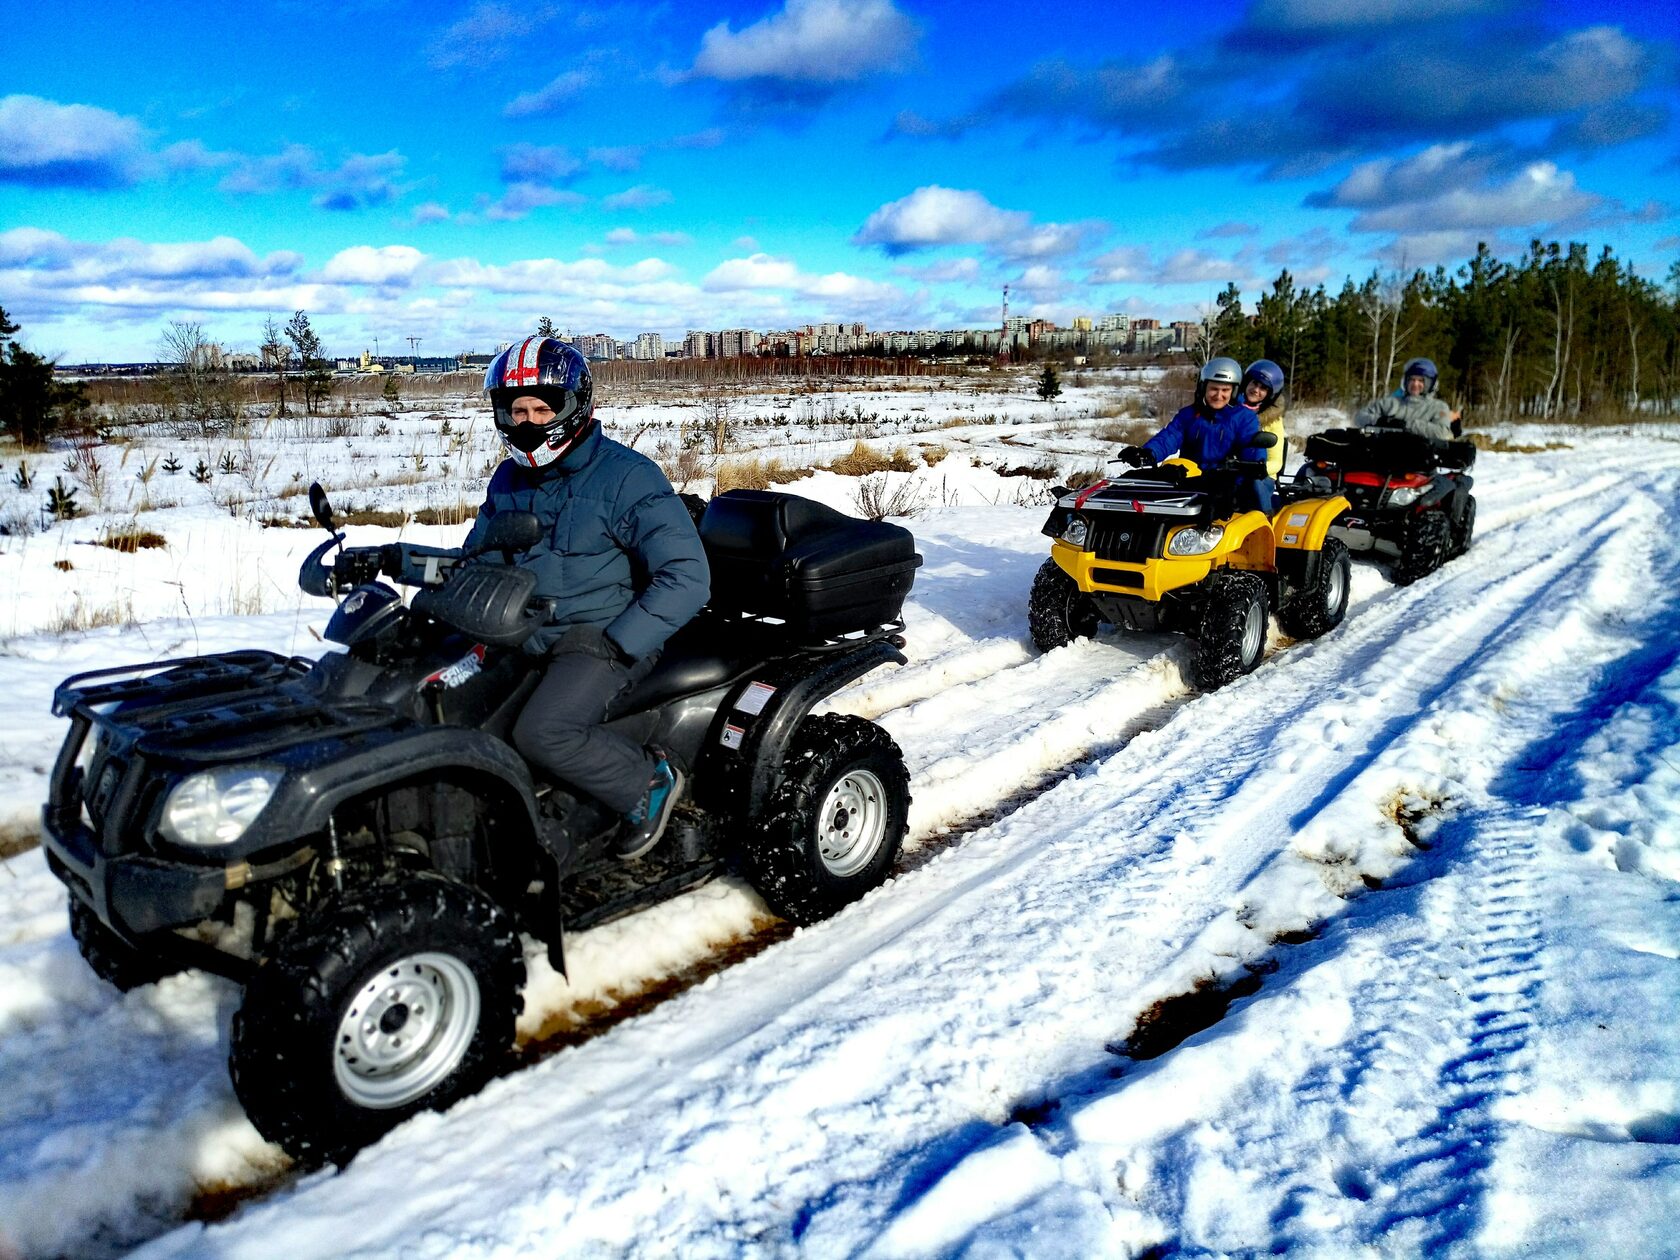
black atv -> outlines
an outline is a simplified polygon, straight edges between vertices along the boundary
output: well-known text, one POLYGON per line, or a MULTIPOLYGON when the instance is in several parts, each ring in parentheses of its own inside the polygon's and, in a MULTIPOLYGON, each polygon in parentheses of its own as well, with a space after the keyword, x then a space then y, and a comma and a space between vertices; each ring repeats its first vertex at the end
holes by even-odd
POLYGON ((906 827, 909 782, 900 750, 883 729, 858 717, 810 714, 815 703, 877 666, 903 661, 900 611, 920 560, 905 529, 855 519, 793 495, 738 490, 711 500, 699 524, 714 578, 710 606, 671 639, 656 667, 612 709, 610 724, 640 743, 657 743, 688 772, 691 791, 658 848, 634 863, 609 856, 618 821, 603 806, 536 777, 507 739, 541 671, 519 645, 548 617, 547 602, 533 600, 534 574, 512 562, 540 536, 534 515, 499 513, 479 555, 405 544, 346 549, 318 485, 310 492, 317 519, 333 534, 304 561, 299 583, 307 593, 341 598, 325 636, 347 649, 313 660, 245 650, 74 675, 55 691, 54 713, 71 719, 44 810, 46 859, 70 892, 70 927, 89 965, 122 989, 197 965, 245 984, 231 1036, 230 1069, 236 1092, 258 1130, 306 1164, 342 1160, 414 1112, 443 1107, 479 1087, 509 1059, 526 970, 519 930, 539 938, 563 971, 562 929, 599 923, 733 869, 742 872, 775 911, 800 924, 827 916, 880 884, 894 865, 906 827), (417 589, 409 605, 381 576, 417 589))
POLYGON ((1353 551, 1373 551, 1390 559, 1395 583, 1406 586, 1469 549, 1474 531, 1476 507, 1471 472, 1477 448, 1468 441, 1440 441, 1393 427, 1333 429, 1307 438, 1305 462, 1295 478, 1279 481, 1280 497, 1285 501, 1322 494, 1326 488, 1345 496, 1353 508, 1331 530, 1353 551))

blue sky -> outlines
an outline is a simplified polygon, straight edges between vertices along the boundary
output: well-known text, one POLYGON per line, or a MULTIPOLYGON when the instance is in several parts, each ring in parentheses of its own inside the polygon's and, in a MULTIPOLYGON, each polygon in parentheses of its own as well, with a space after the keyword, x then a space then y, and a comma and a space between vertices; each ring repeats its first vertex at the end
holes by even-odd
POLYGON ((639 5, 361 0, 331 7, 281 0, 148 7, 87 1, 15 6, 0 30, 0 303, 24 324, 27 343, 68 360, 153 358, 165 322, 188 318, 230 348, 254 348, 264 316, 308 309, 332 353, 405 350, 412 335, 426 354, 492 348, 547 316, 576 332, 634 333, 861 319, 878 328, 994 325, 1001 284, 1011 284, 1013 311, 1057 319, 1114 312, 1191 317, 1230 279, 1252 300, 1281 268, 1333 287, 1376 266, 1457 264, 1483 239, 1511 257, 1535 234, 1605 243, 1657 280, 1680 252, 1680 64, 1672 4, 1482 0, 1272 0, 1168 6, 1091 2, 933 3, 929 0, 767 0, 736 4, 639 5))

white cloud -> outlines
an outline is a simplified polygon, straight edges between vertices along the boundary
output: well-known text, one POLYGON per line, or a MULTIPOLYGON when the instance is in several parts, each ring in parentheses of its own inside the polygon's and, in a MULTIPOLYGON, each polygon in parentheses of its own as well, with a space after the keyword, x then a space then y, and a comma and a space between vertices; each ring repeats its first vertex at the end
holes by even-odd
POLYGON ((144 134, 138 121, 100 108, 78 104, 64 104, 29 95, 10 95, 0 98, 0 182, 47 187, 61 186, 95 188, 126 186, 136 181, 144 155, 144 134))
POLYGON ((402 191, 395 182, 406 165, 406 159, 395 149, 381 154, 351 153, 336 167, 326 165, 313 148, 293 143, 275 154, 262 157, 239 157, 219 188, 234 195, 267 195, 288 190, 309 190, 317 193, 312 202, 320 209, 351 210, 392 201, 402 191))
POLYGON ((503 114, 509 118, 520 118, 550 113, 579 96, 596 82, 593 74, 587 70, 578 69, 565 71, 539 90, 518 95, 504 107, 503 114))
POLYGON ((1439 194, 1368 210, 1355 217, 1351 229, 1363 232, 1429 232, 1490 230, 1507 227, 1532 227, 1576 220, 1599 207, 1604 199, 1577 187, 1573 174, 1549 162, 1533 162, 1507 181, 1470 188, 1449 188, 1439 194))
POLYGON ((672 200, 671 193, 667 190, 649 185, 637 185, 620 192, 602 197, 601 205, 608 210, 632 209, 641 210, 668 203, 672 200))
POLYGON ((952 244, 987 244, 1028 231, 1032 217, 1025 212, 1003 210, 991 204, 981 193, 929 185, 873 211, 853 239, 855 244, 880 246, 891 253, 952 244))
POLYGON ((410 284, 426 257, 414 247, 402 245, 376 247, 359 245, 341 251, 328 261, 321 274, 322 279, 338 283, 389 286, 410 284))
POLYGON ((1000 209, 979 192, 928 185, 873 212, 852 239, 854 244, 878 246, 891 255, 921 249, 960 244, 988 246, 996 255, 1017 260, 1050 258, 1072 252, 1102 227, 1097 224, 1035 224, 1028 212, 1000 209))
POLYGON ((847 82, 904 68, 913 57, 919 33, 914 22, 887 0, 788 0, 783 10, 734 32, 726 20, 706 31, 691 72, 697 77, 733 82, 761 79, 828 84, 847 82))
POLYGON ((416 225, 421 225, 447 221, 451 216, 448 207, 436 201, 429 201, 417 205, 411 213, 410 222, 416 225))
POLYGON ((1305 31, 1333 30, 1394 25, 1405 22, 1431 22, 1453 17, 1485 12, 1505 7, 1506 0, 1258 0, 1250 9, 1248 26, 1262 30, 1283 29, 1305 31))
POLYGON ((1246 264, 1216 256, 1202 250, 1190 248, 1177 251, 1157 262, 1144 247, 1126 246, 1111 251, 1093 260, 1093 272, 1086 277, 1087 284, 1109 284, 1124 283, 1140 285, 1220 284, 1234 280, 1246 287, 1252 287, 1246 264))
POLYGON ((970 282, 978 279, 981 269, 979 261, 971 257, 944 260, 923 266, 900 265, 894 268, 895 273, 930 283, 970 282))
POLYGON ((589 162, 608 170, 623 173, 638 170, 641 164, 643 149, 638 146, 618 146, 616 147, 593 147, 588 150, 587 155, 589 162))
POLYGON ((815 275, 802 272, 792 260, 759 253, 746 258, 727 260, 714 268, 701 282, 701 287, 710 292, 735 292, 755 290, 785 290, 801 296, 873 302, 901 301, 904 293, 895 286, 840 272, 815 275))
POLYGON ((501 197, 494 200, 481 195, 476 204, 478 214, 491 221, 517 221, 529 215, 533 210, 554 205, 577 206, 587 203, 587 198, 578 193, 531 182, 516 182, 508 186, 501 197))

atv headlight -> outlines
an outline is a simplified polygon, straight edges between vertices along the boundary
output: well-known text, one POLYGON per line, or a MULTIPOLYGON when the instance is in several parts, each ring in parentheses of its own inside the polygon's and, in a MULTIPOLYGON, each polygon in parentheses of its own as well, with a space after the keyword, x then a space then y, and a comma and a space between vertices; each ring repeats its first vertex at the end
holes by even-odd
POLYGON ((1089 526, 1087 521, 1080 516, 1074 515, 1067 523, 1061 533, 1061 539, 1071 545, 1082 549, 1086 546, 1089 536, 1089 526))
POLYGON ((1389 503, 1393 506, 1407 506, 1416 501, 1422 492, 1422 488, 1412 487, 1395 487, 1389 491, 1389 503))
POLYGON ((1219 523, 1205 527, 1186 527, 1176 531, 1168 542, 1166 554, 1170 556, 1191 556, 1205 554, 1217 546, 1223 538, 1225 527, 1219 523))
POLYGON ((232 843, 244 833, 266 805, 283 776, 280 770, 251 768, 201 772, 180 782, 170 793, 164 808, 159 831, 172 842, 195 847, 213 847, 232 843))

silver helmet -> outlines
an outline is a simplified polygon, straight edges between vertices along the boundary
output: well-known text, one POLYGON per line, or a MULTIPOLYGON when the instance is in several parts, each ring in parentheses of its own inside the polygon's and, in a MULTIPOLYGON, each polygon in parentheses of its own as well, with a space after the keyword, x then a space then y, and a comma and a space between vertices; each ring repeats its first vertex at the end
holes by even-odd
POLYGON ((1234 388, 1240 385, 1242 378, 1242 367, 1234 358, 1221 356, 1210 359, 1201 369, 1199 379, 1201 383, 1228 383, 1234 388))

